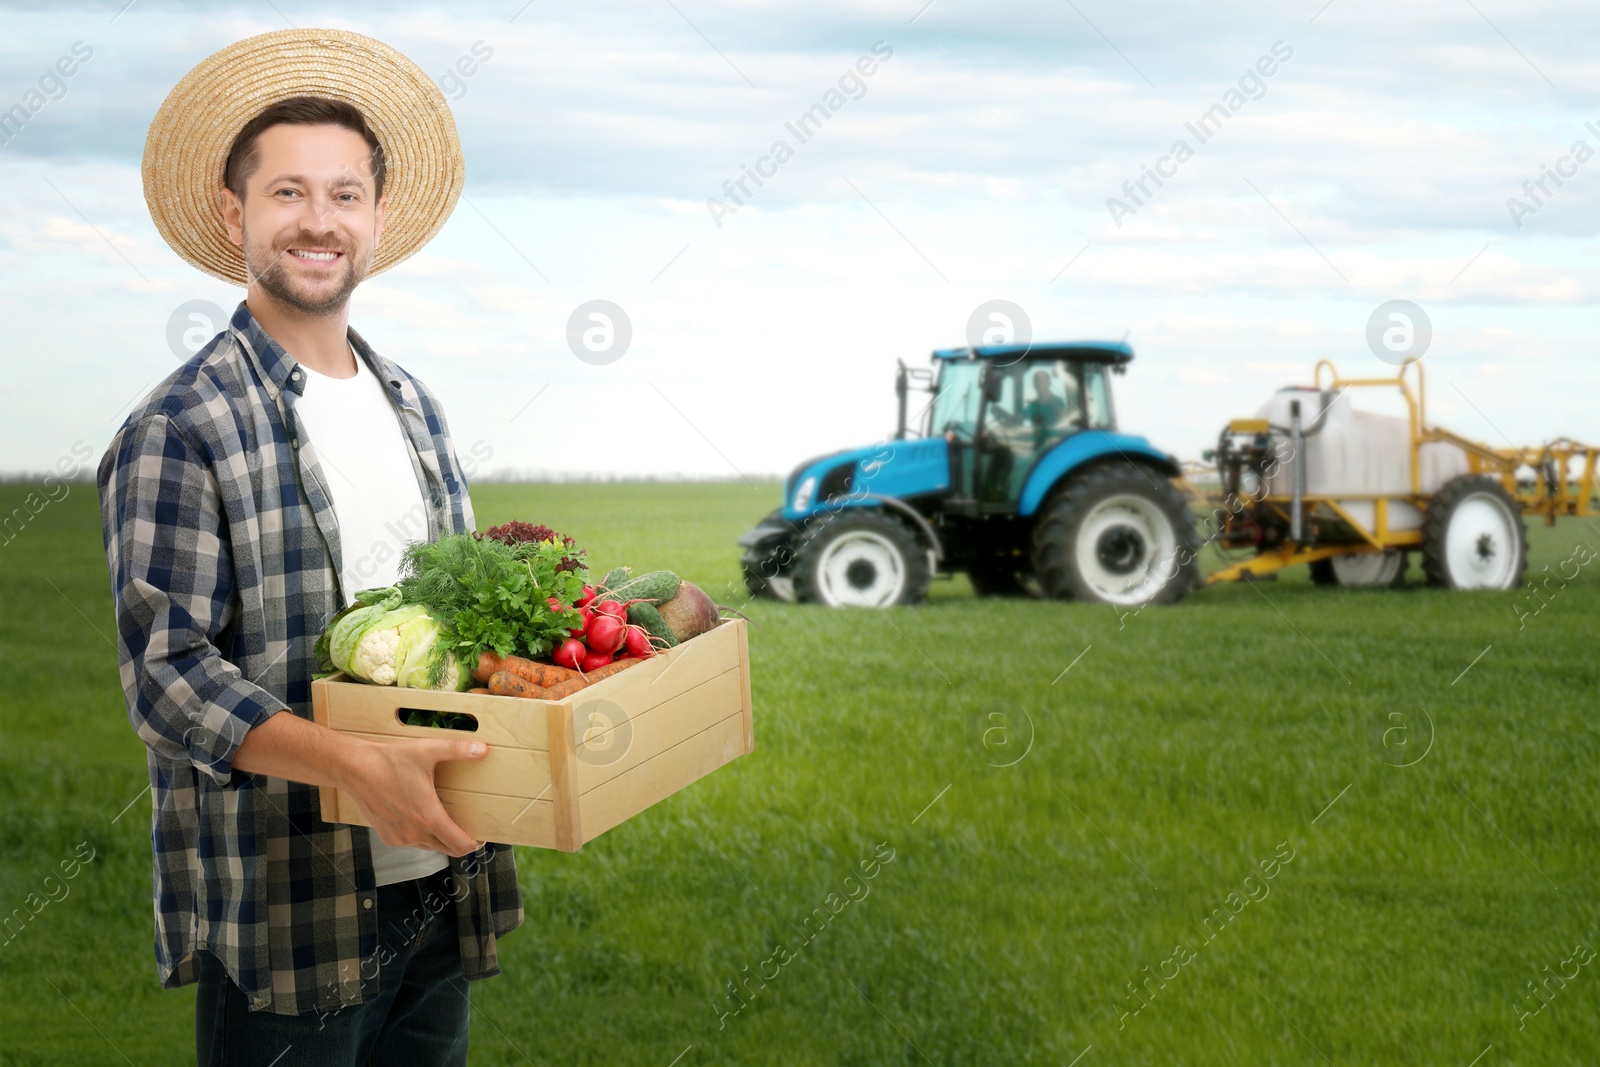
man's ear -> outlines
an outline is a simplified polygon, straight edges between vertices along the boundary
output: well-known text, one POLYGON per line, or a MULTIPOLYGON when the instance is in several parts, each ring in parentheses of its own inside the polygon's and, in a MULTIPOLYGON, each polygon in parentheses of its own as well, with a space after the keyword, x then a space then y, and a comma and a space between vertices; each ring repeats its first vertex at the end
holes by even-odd
POLYGON ((242 220, 242 205, 230 189, 223 187, 218 192, 218 201, 224 224, 231 242, 242 248, 243 241, 242 220))

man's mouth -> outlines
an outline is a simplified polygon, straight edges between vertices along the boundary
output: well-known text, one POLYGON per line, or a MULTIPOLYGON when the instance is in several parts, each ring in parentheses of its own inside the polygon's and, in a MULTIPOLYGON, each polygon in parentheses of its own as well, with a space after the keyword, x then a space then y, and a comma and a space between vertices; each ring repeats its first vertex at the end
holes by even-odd
POLYGON ((303 262, 313 264, 331 264, 342 258, 343 253, 336 250, 327 250, 292 248, 288 252, 297 259, 303 262))

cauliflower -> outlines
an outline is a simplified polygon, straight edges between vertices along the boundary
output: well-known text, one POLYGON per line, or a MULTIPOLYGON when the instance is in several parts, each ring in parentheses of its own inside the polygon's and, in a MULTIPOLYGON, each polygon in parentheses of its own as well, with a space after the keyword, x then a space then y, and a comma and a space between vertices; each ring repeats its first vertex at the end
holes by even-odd
POLYGON ((397 679, 398 665, 397 655, 401 641, 399 628, 370 629, 362 636, 352 652, 346 668, 347 672, 377 685, 394 685, 397 679))
POLYGON ((464 668, 457 656, 440 643, 441 624, 426 613, 426 607, 417 604, 403 605, 398 586, 358 591, 355 602, 333 617, 314 649, 323 671, 337 670, 370 684, 412 688, 463 691, 473 686, 470 670, 464 668))
POLYGON ((400 591, 396 586, 357 592, 354 603, 333 617, 314 649, 321 665, 373 684, 394 685, 397 678, 401 640, 400 629, 407 623, 425 614, 426 609, 420 605, 402 605, 400 591))

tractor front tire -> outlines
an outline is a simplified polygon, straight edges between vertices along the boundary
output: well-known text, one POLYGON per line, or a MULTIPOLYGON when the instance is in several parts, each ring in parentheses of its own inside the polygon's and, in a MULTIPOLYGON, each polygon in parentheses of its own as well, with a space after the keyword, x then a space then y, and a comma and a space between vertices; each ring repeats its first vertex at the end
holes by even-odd
POLYGON ((1519 505, 1495 477, 1469 474, 1453 478, 1436 493, 1426 509, 1423 528, 1423 568, 1430 584, 1454 589, 1512 589, 1522 586, 1527 564, 1528 543, 1519 505))
POLYGON ((1122 606, 1177 602, 1199 583, 1198 540, 1187 500, 1164 474, 1129 463, 1114 463, 1093 468, 1071 479, 1051 497, 1041 512, 1034 534, 1033 565, 1043 595, 1058 599, 1076 599, 1122 606))
POLYGON ((820 603, 831 607, 868 606, 881 608, 897 604, 914 604, 925 600, 931 578, 926 551, 906 524, 878 508, 850 507, 820 518, 796 549, 794 587, 798 601, 820 603))

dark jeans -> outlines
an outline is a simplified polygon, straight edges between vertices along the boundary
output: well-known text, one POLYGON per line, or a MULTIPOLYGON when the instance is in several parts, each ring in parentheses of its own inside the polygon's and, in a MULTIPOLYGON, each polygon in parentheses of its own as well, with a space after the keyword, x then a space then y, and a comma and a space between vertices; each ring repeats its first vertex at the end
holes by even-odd
POLYGON ((460 961, 455 905, 443 888, 450 867, 430 876, 381 886, 376 891, 380 944, 380 992, 361 1003, 330 1012, 294 1016, 247 1010, 246 998, 212 954, 199 952, 196 1009, 197 1066, 209 1067, 466 1067, 468 1046, 469 994, 460 961), (423 901, 430 888, 444 905, 430 916, 423 901), (414 915, 411 938, 406 935, 405 921, 414 915), (416 920, 425 917, 427 922, 419 930, 416 920))

